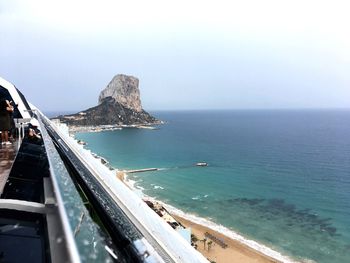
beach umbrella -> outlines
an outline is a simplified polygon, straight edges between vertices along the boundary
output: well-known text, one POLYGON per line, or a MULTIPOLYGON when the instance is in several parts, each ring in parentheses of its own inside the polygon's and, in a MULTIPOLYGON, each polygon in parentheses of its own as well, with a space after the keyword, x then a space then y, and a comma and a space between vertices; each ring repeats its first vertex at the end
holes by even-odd
POLYGON ((13 114, 14 118, 21 119, 27 119, 29 120, 32 116, 31 108, 23 95, 13 84, 0 77, 0 101, 4 100, 8 100, 13 102, 15 109, 13 114))

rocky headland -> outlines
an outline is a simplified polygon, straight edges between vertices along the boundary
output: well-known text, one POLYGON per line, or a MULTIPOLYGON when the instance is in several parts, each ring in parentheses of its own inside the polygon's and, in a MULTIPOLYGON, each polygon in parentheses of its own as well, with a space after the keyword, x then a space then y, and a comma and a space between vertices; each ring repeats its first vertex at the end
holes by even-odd
POLYGON ((110 82, 105 89, 101 91, 98 100, 98 105, 75 114, 65 115, 61 115, 53 119, 58 119, 62 123, 66 123, 72 130, 89 130, 89 127, 96 129, 96 127, 107 128, 111 129, 125 126, 138 127, 142 127, 152 125, 161 124, 162 122, 151 115, 142 108, 139 86, 139 81, 136 77, 119 74, 118 73, 110 82))

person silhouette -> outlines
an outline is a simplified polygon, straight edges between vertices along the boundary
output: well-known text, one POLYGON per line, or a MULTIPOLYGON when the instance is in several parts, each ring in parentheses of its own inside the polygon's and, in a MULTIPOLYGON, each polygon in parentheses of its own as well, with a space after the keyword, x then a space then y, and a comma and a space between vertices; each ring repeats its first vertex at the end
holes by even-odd
POLYGON ((0 103, 0 127, 1 135, 2 145, 8 145, 13 144, 9 141, 8 134, 8 133, 11 128, 11 119, 10 114, 13 112, 14 108, 13 108, 8 100, 2 100, 0 103))

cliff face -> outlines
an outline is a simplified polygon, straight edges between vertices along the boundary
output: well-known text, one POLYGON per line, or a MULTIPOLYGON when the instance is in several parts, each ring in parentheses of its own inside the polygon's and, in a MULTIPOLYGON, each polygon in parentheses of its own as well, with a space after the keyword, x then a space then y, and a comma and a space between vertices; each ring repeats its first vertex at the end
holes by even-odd
POLYGON ((99 94, 99 105, 80 112, 76 114, 60 116, 58 116, 61 122, 67 123, 68 125, 83 126, 112 125, 155 124, 159 123, 161 122, 142 109, 140 97, 140 92, 138 87, 139 81, 137 78, 131 76, 121 75, 116 75, 104 90, 99 94))
POLYGON ((125 107, 129 109, 133 110, 137 112, 141 112, 142 110, 141 102, 140 97, 140 92, 138 87, 139 83, 138 79, 132 76, 123 75, 118 73, 111 81, 104 90, 100 94, 98 103, 101 104, 104 99, 108 97, 112 97, 119 103, 125 107))

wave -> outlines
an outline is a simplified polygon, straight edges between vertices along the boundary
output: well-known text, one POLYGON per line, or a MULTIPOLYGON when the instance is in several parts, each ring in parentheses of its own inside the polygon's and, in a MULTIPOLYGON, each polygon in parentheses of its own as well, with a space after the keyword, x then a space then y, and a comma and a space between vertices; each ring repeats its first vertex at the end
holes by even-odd
POLYGON ((158 171, 163 171, 170 170, 172 168, 158 168, 158 171))
POLYGON ((202 198, 206 198, 210 195, 206 194, 202 196, 201 195, 195 196, 190 199, 194 200, 201 200, 202 198))
POLYGON ((139 193, 143 193, 142 194, 143 197, 144 195, 143 191, 146 189, 140 186, 136 186, 136 184, 138 181, 130 179, 127 174, 125 174, 124 179, 124 181, 129 187, 130 188, 134 191, 139 193))

